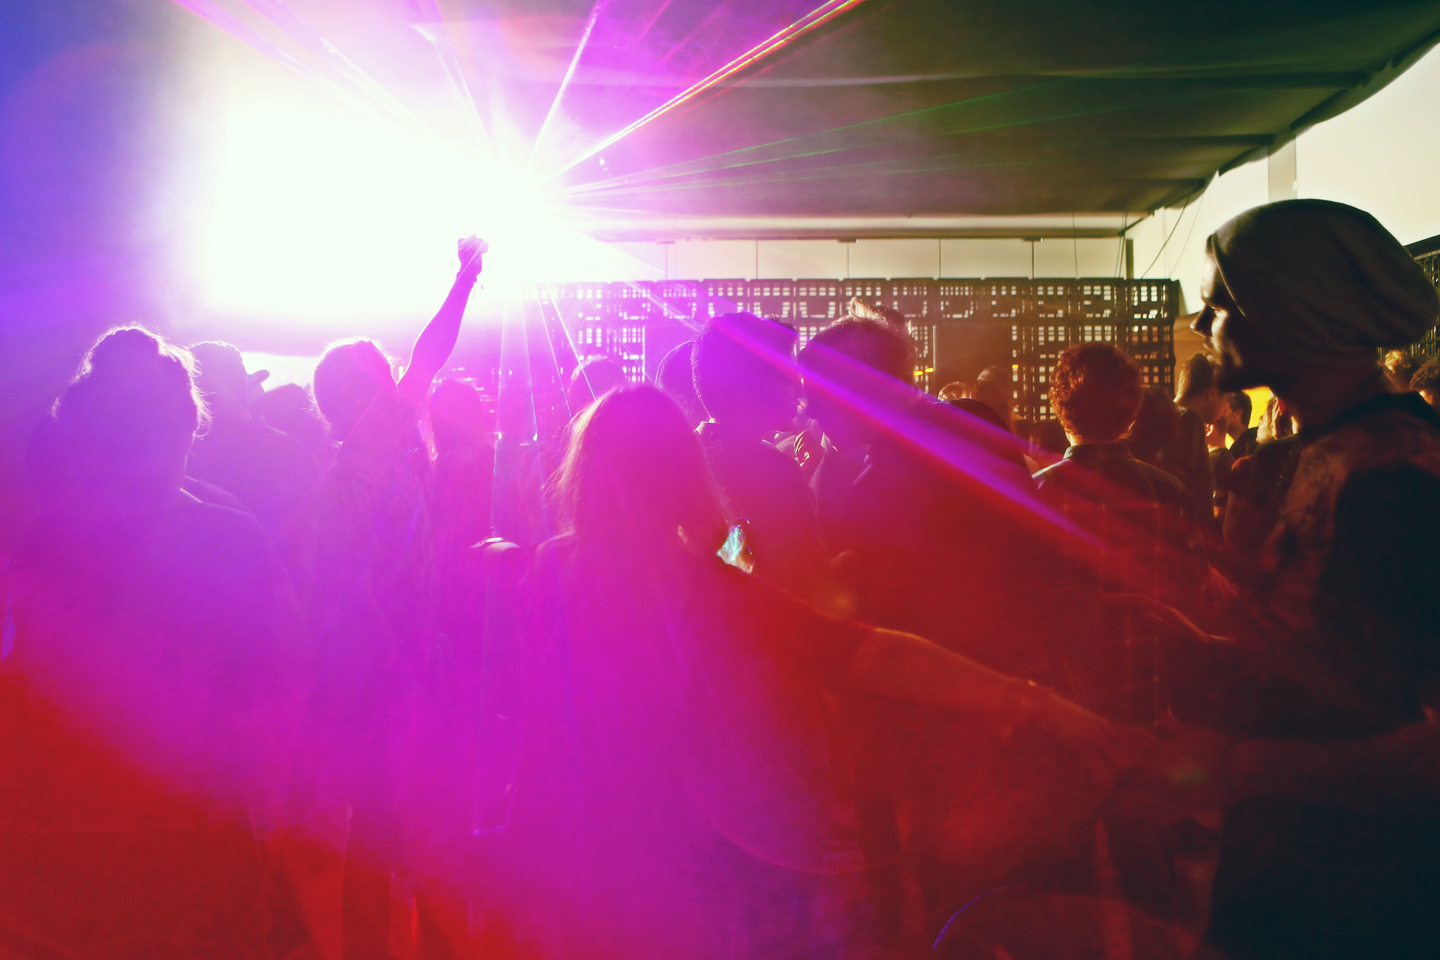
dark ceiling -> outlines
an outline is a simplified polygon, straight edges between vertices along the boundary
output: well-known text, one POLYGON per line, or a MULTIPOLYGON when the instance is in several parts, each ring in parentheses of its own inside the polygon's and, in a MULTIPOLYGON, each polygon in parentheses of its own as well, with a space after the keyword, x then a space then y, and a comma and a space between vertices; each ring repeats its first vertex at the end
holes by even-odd
MULTIPOLYGON (((1145 211, 1176 204, 1203 188, 1213 174, 1266 153, 1313 124, 1355 105, 1409 66, 1440 37, 1440 3, 1232 2, 1048 2, 1044 0, 864 0, 711 87, 669 108, 558 175, 568 199, 600 218, 643 223, 653 218, 920 217, 1145 211)), ((615 99, 612 87, 575 83, 564 95, 568 114, 600 116, 615 99)))
POLYGON ((59 35, 66 23, 133 33, 164 9, 189 19, 195 30, 215 34, 186 8, 311 80, 411 132, 422 127, 450 142, 470 142, 535 177, 596 235, 613 239, 784 235, 1024 235, 1064 228, 1080 235, 1112 235, 1143 212, 1182 203, 1219 172, 1282 145, 1301 130, 1361 102, 1417 60, 1440 36, 1440 0, 1198 0, 422 0, 62 0, 25 0, 0 17, 0 88, 32 58, 24 25, 59 35))

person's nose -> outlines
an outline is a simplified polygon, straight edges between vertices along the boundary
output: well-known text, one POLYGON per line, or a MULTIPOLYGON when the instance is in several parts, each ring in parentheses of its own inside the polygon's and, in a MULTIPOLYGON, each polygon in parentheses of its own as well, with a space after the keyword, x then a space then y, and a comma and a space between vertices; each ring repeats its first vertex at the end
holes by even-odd
POLYGON ((1204 337, 1208 339, 1211 334, 1214 318, 1214 310, 1207 305, 1196 317, 1190 325, 1192 330, 1204 337))

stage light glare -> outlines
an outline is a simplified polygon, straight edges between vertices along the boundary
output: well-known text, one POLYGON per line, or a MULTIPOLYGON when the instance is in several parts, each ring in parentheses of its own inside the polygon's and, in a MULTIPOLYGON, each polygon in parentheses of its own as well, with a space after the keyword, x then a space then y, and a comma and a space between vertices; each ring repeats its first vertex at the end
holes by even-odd
POLYGON ((638 276, 636 263, 576 231, 519 166, 484 158, 457 145, 389 125, 349 105, 306 92, 286 97, 262 86, 254 97, 232 96, 202 251, 205 300, 210 307, 229 313, 325 319, 399 317, 433 310, 455 268, 455 240, 474 232, 490 241, 480 297, 513 296, 526 284, 542 281, 623 279, 638 276))

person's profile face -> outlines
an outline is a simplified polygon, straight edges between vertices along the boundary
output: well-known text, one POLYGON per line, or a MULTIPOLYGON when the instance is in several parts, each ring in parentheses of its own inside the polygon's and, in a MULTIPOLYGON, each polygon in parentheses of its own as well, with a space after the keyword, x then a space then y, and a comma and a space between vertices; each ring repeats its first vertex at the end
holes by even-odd
POLYGON ((769 371, 752 396, 762 410, 761 417, 767 427, 779 431, 793 429, 793 422, 797 413, 802 392, 800 378, 794 371, 786 369, 769 371))
POLYGON ((1238 308, 1222 277, 1212 254, 1207 254, 1202 274, 1200 289, 1204 307, 1191 328, 1208 339, 1211 348, 1217 359, 1216 384, 1218 391, 1228 392, 1268 385, 1271 372, 1266 361, 1271 352, 1255 326, 1238 308))

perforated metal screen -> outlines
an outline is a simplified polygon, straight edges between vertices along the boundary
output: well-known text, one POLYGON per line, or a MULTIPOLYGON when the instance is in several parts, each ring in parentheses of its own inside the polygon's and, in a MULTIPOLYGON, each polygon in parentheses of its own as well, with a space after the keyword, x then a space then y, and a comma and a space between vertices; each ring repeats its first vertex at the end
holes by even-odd
POLYGON ((850 298, 901 311, 918 348, 916 384, 932 392, 944 384, 935 382, 944 349, 940 329, 963 338, 966 327, 978 335, 1007 330, 1016 415, 1030 419, 1047 418, 1049 379, 1058 355, 1071 344, 1089 341, 1115 342, 1137 360, 1148 384, 1173 389, 1174 350, 1173 329, 1178 310, 1178 282, 1170 280, 1062 279, 911 279, 724 280, 559 284, 534 292, 552 301, 579 355, 606 354, 620 361, 635 380, 654 370, 661 353, 709 318, 733 311, 746 311, 787 323, 796 328, 802 346, 817 332, 845 315, 850 298))

